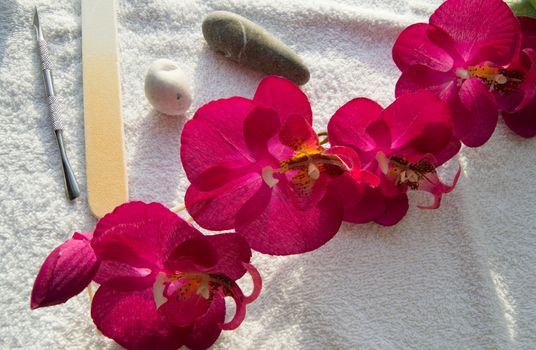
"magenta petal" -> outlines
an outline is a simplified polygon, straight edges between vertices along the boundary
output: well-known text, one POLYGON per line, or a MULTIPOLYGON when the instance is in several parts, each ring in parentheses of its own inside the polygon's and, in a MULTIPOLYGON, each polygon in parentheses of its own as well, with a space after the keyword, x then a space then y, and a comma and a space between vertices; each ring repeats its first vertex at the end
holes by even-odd
POLYGON ((384 213, 386 205, 385 202, 384 197, 379 189, 373 189, 369 187, 364 187, 362 194, 359 201, 351 205, 345 206, 344 217, 344 221, 346 221, 358 224, 373 221, 379 217, 384 213))
POLYGON ((246 118, 243 126, 244 138, 249 150, 255 159, 259 160, 271 156, 268 152, 268 143, 271 138, 279 132, 280 126, 279 116, 272 110, 259 107, 256 107, 246 118))
POLYGON ((97 272, 93 279, 97 283, 101 285, 113 279, 127 277, 136 279, 145 277, 149 276, 152 272, 152 270, 148 268, 138 268, 126 263, 112 260, 103 260, 100 264, 97 272))
POLYGON ((251 257, 251 251, 247 242, 243 237, 234 233, 230 233, 226 234, 221 234, 206 236, 207 241, 211 244, 218 253, 218 260, 216 264, 210 268, 207 272, 223 274, 232 279, 236 280, 243 276, 246 271, 244 264, 249 262, 251 257))
POLYGON ((304 145, 314 147, 318 145, 318 139, 314 131, 309 123, 302 116, 296 115, 290 115, 281 128, 279 135, 279 139, 283 145, 285 145, 295 150, 299 148, 304 145))
POLYGON ((376 120, 369 125, 365 130, 366 134, 370 135, 375 142, 377 147, 381 149, 391 149, 392 138, 391 131, 389 125, 383 120, 376 120))
MULTIPOLYGON (((324 151, 324 154, 330 154, 337 155, 348 168, 347 174, 349 174, 353 180, 357 185, 362 183, 374 187, 378 186, 380 181, 378 177, 374 174, 366 170, 361 170, 361 164, 360 160, 358 156, 354 150, 348 147, 342 146, 333 146, 328 149, 324 151)), ((337 181, 340 176, 336 177, 330 181, 337 181)), ((341 196, 345 197, 350 193, 347 193, 341 196)))
POLYGON ((328 192, 330 192, 333 197, 338 198, 345 208, 351 206, 355 204, 361 200, 362 192, 364 188, 369 188, 369 186, 362 184, 355 179, 350 173, 346 173, 339 176, 331 181, 328 186, 328 192))
POLYGON ((218 253, 215 247, 211 244, 206 236, 199 236, 183 242, 174 249, 164 263, 167 269, 174 272, 204 272, 209 270, 217 264, 219 257, 218 253))
POLYGON ((426 90, 435 94, 445 101, 449 99, 451 95, 457 91, 456 82, 456 76, 450 72, 440 72, 421 65, 416 65, 410 67, 404 71, 397 82, 395 90, 395 95, 398 97, 408 93, 415 92, 422 90, 426 90))
POLYGON ((153 269, 162 267, 165 260, 174 248, 188 239, 201 236, 201 233, 177 215, 162 205, 157 203, 146 204, 141 202, 130 202, 116 208, 112 213, 105 216, 98 222, 92 242, 92 246, 98 256, 102 259, 113 260, 129 264, 135 267, 153 269))
POLYGON ((392 143, 391 147, 394 149, 401 149, 410 143, 414 146, 418 146, 418 150, 422 152, 439 152, 448 145, 452 135, 452 118, 449 106, 435 95, 426 91, 421 91, 414 93, 409 93, 399 97, 381 113, 381 117, 390 127, 392 138, 392 143))
POLYGON ((225 320, 225 311, 226 313, 225 303, 222 297, 216 294, 213 299, 209 308, 205 314, 194 322, 192 330, 189 336, 186 340, 185 345, 192 350, 203 350, 208 348, 213 345, 218 338, 221 332, 220 324, 222 324, 225 320))
POLYGON ((246 175, 255 169, 255 164, 250 163, 241 167, 234 167, 234 164, 215 166, 209 168, 198 176, 191 184, 201 191, 206 192, 210 192, 216 190, 241 177, 246 175))
POLYGON ((235 219, 237 212, 241 209, 243 205, 258 189, 264 183, 259 173, 251 173, 243 177, 235 180, 216 190, 209 192, 204 192, 200 191, 193 186, 189 187, 186 193, 185 200, 186 207, 189 213, 199 225, 210 230, 223 230, 235 228, 235 219))
POLYGON ((169 322, 163 314, 157 312, 152 289, 148 288, 121 291, 114 288, 114 283, 110 282, 99 287, 93 299, 91 311, 91 315, 96 326, 104 335, 114 340, 122 346, 128 349, 139 350, 175 350, 182 346, 189 333, 189 328, 182 328, 176 327, 169 322))
POLYGON ((225 323, 219 325, 222 330, 233 330, 239 327, 245 318, 246 312, 246 304, 244 301, 244 297, 241 290, 235 282, 232 282, 231 291, 231 296, 236 306, 235 312, 231 320, 225 323))
POLYGON ((331 239, 337 231, 342 220, 343 209, 339 202, 326 195, 317 205, 305 211, 301 211, 294 207, 282 187, 278 185, 271 189, 267 186, 262 186, 258 192, 244 206, 237 216, 236 227, 236 232, 245 237, 252 249, 268 254, 277 255, 287 255, 301 253, 317 249, 331 239))
POLYGON ((410 26, 403 30, 398 37, 392 49, 393 57, 395 63, 401 71, 403 71, 413 65, 419 65, 426 66, 436 71, 447 72, 452 68, 454 62, 452 57, 442 48, 429 39, 427 32, 431 26, 424 23, 418 23, 410 26))
POLYGON ((253 284, 253 289, 249 296, 244 296, 243 301, 247 304, 251 303, 257 299, 261 292, 262 288, 262 279, 260 274, 256 268, 252 265, 248 263, 243 263, 243 265, 251 276, 253 284))
POLYGON ((210 305, 211 300, 198 293, 197 285, 189 285, 188 282, 178 288, 159 309, 159 312, 162 312, 171 323, 179 327, 185 327, 190 325, 195 321, 206 313, 210 305))
POLYGON ((41 307, 50 306, 66 302, 70 298, 80 293, 90 282, 94 276, 99 266, 99 262, 92 248, 88 239, 79 234, 75 234, 74 238, 69 239, 53 250, 45 260, 35 280, 31 297, 31 308, 34 309, 41 307))
POLYGON ((441 199, 443 194, 451 192, 455 187, 458 181, 461 174, 461 166, 460 166, 453 180, 453 182, 450 186, 442 183, 436 173, 428 174, 425 180, 421 180, 419 183, 419 190, 424 191, 431 193, 434 197, 434 203, 428 206, 419 205, 418 207, 421 209, 437 209, 440 205, 441 199))
POLYGON ((441 165, 455 156, 459 151, 461 147, 461 143, 457 138, 453 136, 451 140, 447 146, 441 152, 434 154, 435 158, 436 158, 436 162, 433 166, 437 167, 441 165))
POLYGON ((213 166, 228 164, 234 164, 234 167, 240 167, 248 164, 253 160, 249 152, 243 136, 243 125, 246 117, 254 107, 251 101, 240 97, 234 97, 229 99, 224 99, 211 102, 198 109, 193 118, 185 124, 181 136, 181 161, 189 180, 195 184, 198 176, 213 166))
POLYGON ((475 78, 472 78, 465 81, 462 85, 459 92, 459 103, 454 100, 450 103, 453 110, 454 128, 455 136, 459 138, 464 144, 470 147, 478 147, 485 143, 491 136, 497 125, 498 115, 496 103, 494 97, 489 91, 488 87, 481 81, 475 78))
POLYGON ((120 205, 113 210, 98 221, 94 233, 94 238, 97 238, 108 230, 122 226, 126 223, 143 222, 149 217, 157 217, 161 219, 161 221, 166 221, 170 220, 174 222, 177 215, 159 203, 146 203, 139 201, 133 201, 120 205))
POLYGON ((522 34, 522 43, 521 48, 531 48, 536 50, 536 19, 530 17, 520 16, 522 17, 517 17, 521 26, 522 34))
POLYGON ((384 213, 378 218, 374 221, 377 223, 384 226, 391 226, 397 223, 405 216, 407 212, 409 207, 409 203, 407 195, 403 193, 393 197, 385 197, 385 203, 386 207, 384 213))
POLYGON ((508 127, 517 134, 521 136, 526 138, 530 138, 536 136, 536 96, 522 110, 514 113, 507 113, 503 112, 502 115, 505 122, 508 127))
POLYGON ((536 92, 536 51, 528 48, 520 51, 520 62, 514 63, 507 68, 510 70, 522 70, 525 74, 522 82, 518 88, 508 94, 502 94, 496 91, 492 91, 497 101, 498 108, 509 113, 512 113, 521 109, 532 100, 536 92))
POLYGON ((284 124, 290 115, 300 115, 310 124, 312 124, 312 113, 309 101, 304 93, 292 82, 284 78, 275 76, 268 76, 259 83, 253 101, 256 105, 274 110, 280 118, 281 124, 284 124))
MULTIPOLYGON (((333 145, 347 146, 355 150, 361 157, 365 153, 375 149, 376 145, 375 141, 370 135, 366 133, 366 129, 373 121, 378 120, 379 116, 383 109, 378 103, 366 98, 357 98, 348 102, 337 110, 328 123, 328 132, 330 143, 333 145)), ((367 159, 362 159, 363 163, 367 163, 367 159)))
POLYGON ((311 179, 305 170, 302 170, 297 173, 291 172, 286 173, 288 182, 287 194, 294 207, 299 210, 304 211, 316 205, 324 196, 326 192, 328 183, 332 179, 324 172, 321 173, 319 178, 315 180, 311 179))
POLYGON ((456 48, 464 60, 469 63, 477 64, 483 61, 491 61, 500 65, 509 64, 515 53, 515 49, 519 47, 520 41, 520 25, 508 6, 502 0, 489 0, 485 1, 479 0, 448 0, 439 7, 430 18, 429 22, 449 34, 453 40, 456 48))

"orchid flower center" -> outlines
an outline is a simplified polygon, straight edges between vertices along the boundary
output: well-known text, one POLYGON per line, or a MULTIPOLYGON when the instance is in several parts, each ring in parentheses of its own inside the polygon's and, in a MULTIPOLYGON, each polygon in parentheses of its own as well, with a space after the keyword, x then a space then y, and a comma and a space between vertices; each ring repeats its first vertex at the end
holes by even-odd
POLYGON ((388 159, 383 152, 378 152, 376 157, 379 166, 382 172, 389 177, 394 179, 397 186, 402 185, 406 185, 411 189, 416 191, 419 187, 419 182, 428 179, 428 181, 433 182, 427 178, 428 174, 435 173, 435 168, 427 159, 422 159, 415 163, 411 163, 404 157, 393 156, 388 159))
POLYGON ((488 65, 479 65, 475 66, 469 66, 467 70, 460 68, 456 69, 456 74, 459 79, 459 84, 465 80, 473 77, 478 78, 488 85, 491 91, 496 91, 503 95, 508 95, 518 89, 524 78, 524 72, 518 69, 512 70, 510 69, 493 67, 488 65))
POLYGON ((201 273, 183 273, 168 275, 161 271, 157 276, 153 288, 154 299, 157 308, 166 303, 170 297, 175 296, 185 300, 190 299, 197 294, 206 300, 211 300, 215 293, 219 293, 223 296, 229 296, 240 299, 244 297, 234 281, 226 276, 221 274, 201 273))
POLYGON ((292 157, 279 163, 279 168, 275 169, 268 166, 262 169, 262 176, 266 184, 272 188, 279 181, 273 177, 274 173, 284 174, 287 173, 291 174, 292 181, 296 183, 310 184, 319 179, 322 173, 324 173, 331 177, 341 176, 344 172, 350 169, 337 155, 329 154, 324 154, 325 149, 320 146, 314 148, 302 147, 295 151, 292 157))
POLYGON ((223 274, 219 273, 196 272, 190 273, 174 273, 168 274, 162 271, 157 274, 153 286, 153 295, 156 308, 164 313, 168 320, 179 327, 187 326, 206 313, 213 301, 215 295, 222 297, 231 297, 236 305, 234 316, 230 321, 219 325, 222 330, 229 330, 237 328, 244 319, 246 311, 246 305, 254 301, 259 295, 262 287, 262 283, 260 275, 253 265, 243 262, 243 266, 253 279, 253 289, 250 294, 246 296, 234 280, 223 274))

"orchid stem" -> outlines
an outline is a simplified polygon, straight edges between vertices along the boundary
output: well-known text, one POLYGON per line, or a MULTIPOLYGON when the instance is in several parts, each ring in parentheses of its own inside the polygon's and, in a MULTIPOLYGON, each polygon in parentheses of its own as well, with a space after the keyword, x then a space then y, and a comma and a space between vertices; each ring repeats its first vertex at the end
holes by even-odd
POLYGON ((170 210, 176 213, 178 213, 185 209, 186 208, 184 203, 181 203, 179 204, 174 207, 170 208, 170 210))
POLYGON ((318 138, 322 137, 326 137, 324 139, 320 141, 319 145, 322 145, 328 142, 329 142, 328 137, 328 132, 326 131, 322 131, 317 133, 318 138))
POLYGON ((91 305, 93 298, 94 295, 92 289, 91 283, 89 284, 88 284, 87 288, 86 288, 88 296, 88 298, 90 302, 91 305))

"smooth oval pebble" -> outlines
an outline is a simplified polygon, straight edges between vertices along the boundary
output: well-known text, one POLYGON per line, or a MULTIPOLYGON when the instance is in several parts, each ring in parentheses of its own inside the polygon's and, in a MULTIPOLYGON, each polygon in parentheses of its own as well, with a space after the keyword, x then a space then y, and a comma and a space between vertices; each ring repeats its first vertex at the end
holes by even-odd
POLYGON ((192 98, 189 85, 186 77, 180 68, 173 61, 166 59, 158 59, 151 64, 146 74, 145 83, 145 95, 155 110, 170 115, 180 115, 187 111, 192 102, 192 98))
POLYGON ((260 26, 245 18, 234 13, 225 11, 215 11, 206 16, 202 25, 202 30, 209 47, 232 60, 255 70, 259 70, 270 75, 279 75, 287 78, 299 85, 305 84, 309 80, 310 74, 302 59, 291 49, 260 26))

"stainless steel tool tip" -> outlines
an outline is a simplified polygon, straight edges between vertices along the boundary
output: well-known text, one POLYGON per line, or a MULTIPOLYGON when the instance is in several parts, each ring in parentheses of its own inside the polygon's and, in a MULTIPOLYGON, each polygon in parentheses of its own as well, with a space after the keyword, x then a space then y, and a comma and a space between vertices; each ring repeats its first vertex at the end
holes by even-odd
POLYGON ((33 23, 38 39, 43 39, 43 37, 41 29, 37 7, 34 7, 34 14, 33 23))

